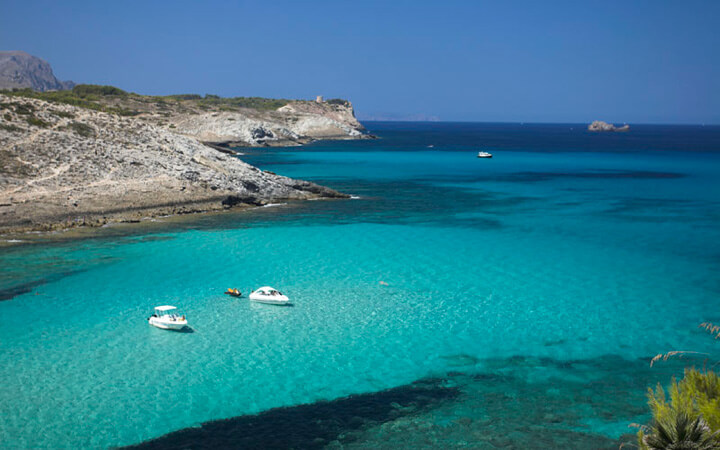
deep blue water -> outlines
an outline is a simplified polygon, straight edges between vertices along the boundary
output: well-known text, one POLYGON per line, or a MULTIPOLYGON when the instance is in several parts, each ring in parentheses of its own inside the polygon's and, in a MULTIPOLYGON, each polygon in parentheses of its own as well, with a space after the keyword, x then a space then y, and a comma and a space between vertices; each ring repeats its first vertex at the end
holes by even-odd
POLYGON ((142 443, 159 449, 178 442, 190 447, 256 446, 307 447, 531 447, 616 448, 632 422, 647 422, 646 388, 681 372, 685 364, 703 364, 703 358, 674 360, 649 368, 652 356, 671 350, 700 350, 719 360, 716 342, 696 327, 702 321, 720 322, 720 127, 633 125, 630 133, 592 134, 577 124, 373 123, 366 124, 379 140, 323 142, 300 148, 245 150, 244 160, 280 174, 316 181, 356 196, 351 200, 317 201, 87 231, 80 240, 72 234, 28 235, 0 250, 0 441, 7 447, 107 447, 142 443), (222 296, 223 289, 235 285, 245 292, 266 283, 285 291, 295 303, 294 308, 277 308, 222 296), (145 319, 154 305, 176 304, 186 311, 194 333, 172 333, 148 327, 145 319), (474 157, 480 148, 495 154, 491 161, 474 157))

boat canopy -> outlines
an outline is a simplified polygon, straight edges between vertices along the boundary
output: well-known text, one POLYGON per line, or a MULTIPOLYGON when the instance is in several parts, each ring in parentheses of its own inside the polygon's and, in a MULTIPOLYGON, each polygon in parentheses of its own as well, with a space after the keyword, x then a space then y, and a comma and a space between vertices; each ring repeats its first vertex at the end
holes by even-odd
POLYGON ((157 311, 164 312, 174 310, 178 309, 176 308, 178 307, 167 305, 162 305, 164 306, 159 306, 155 307, 156 312, 157 311))

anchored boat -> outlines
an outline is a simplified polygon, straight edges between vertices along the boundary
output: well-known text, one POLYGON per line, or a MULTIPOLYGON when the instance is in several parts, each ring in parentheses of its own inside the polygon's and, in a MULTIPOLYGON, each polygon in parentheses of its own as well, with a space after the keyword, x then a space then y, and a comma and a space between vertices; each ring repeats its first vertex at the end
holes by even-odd
POLYGON ((254 291, 249 295, 249 299, 256 302, 269 304, 280 305, 286 305, 290 304, 289 298, 277 290, 269 286, 265 286, 258 289, 254 291))
POLYGON ((154 314, 150 317, 148 319, 149 324, 162 329, 177 330, 181 330, 187 326, 187 321, 185 315, 179 315, 178 307, 167 305, 162 306, 158 306, 154 308, 154 314))
POLYGON ((480 158, 492 158, 493 156, 491 153, 483 151, 479 151, 477 157, 480 158))

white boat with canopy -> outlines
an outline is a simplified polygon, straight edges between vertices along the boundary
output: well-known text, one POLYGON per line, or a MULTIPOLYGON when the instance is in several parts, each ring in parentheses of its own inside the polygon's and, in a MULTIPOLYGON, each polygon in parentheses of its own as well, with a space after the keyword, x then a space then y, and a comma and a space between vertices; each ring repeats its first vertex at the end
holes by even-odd
POLYGON ((491 153, 483 151, 479 151, 477 157, 480 158, 492 158, 493 155, 491 153))
POLYGON ((290 304, 289 298, 281 293, 281 292, 269 286, 265 286, 258 289, 254 291, 249 295, 249 299, 256 302, 269 304, 282 305, 286 305, 290 304))
POLYGON ((178 308, 172 305, 155 306, 153 315, 148 318, 148 322, 152 325, 161 329, 180 330, 187 326, 187 321, 185 315, 180 315, 178 308))

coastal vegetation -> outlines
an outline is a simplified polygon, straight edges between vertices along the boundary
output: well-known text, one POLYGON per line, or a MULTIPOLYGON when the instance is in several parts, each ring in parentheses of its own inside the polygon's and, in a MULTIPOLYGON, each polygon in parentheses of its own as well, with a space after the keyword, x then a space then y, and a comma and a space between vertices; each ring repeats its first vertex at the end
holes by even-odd
POLYGON ((699 371, 693 368, 685 369, 684 378, 679 382, 673 378, 669 391, 669 402, 666 392, 659 383, 655 390, 650 388, 648 394, 649 403, 653 416, 653 423, 648 427, 642 427, 638 434, 638 444, 641 449, 674 448, 720 449, 720 377, 713 371, 699 371))
MULTIPOLYGON (((648 401, 653 417, 651 426, 641 426, 637 436, 639 449, 647 450, 671 448, 684 449, 720 449, 720 376, 712 370, 698 370, 694 368, 685 368, 683 380, 678 381, 673 377, 668 394, 659 382, 655 389, 648 388, 648 401)), ((674 351, 658 355, 652 359, 651 365, 660 360, 666 360, 670 357, 688 354, 705 354, 696 352, 674 351)), ((720 327, 709 323, 699 325, 717 338, 720 337, 720 327)))
MULTIPOLYGON (((111 113, 123 116, 130 116, 137 115, 139 111, 129 108, 109 103, 110 97, 118 97, 125 98, 130 95, 120 89, 110 86, 84 85, 77 85, 71 90, 39 92, 28 88, 0 91, 0 94, 12 97, 32 98, 46 101, 51 103, 66 104, 93 110, 111 113)), ((18 114, 22 113, 15 110, 18 114)))
POLYGON ((168 96, 152 97, 158 101, 190 102, 202 108, 216 108, 220 110, 237 110, 241 108, 246 108, 264 111, 275 110, 291 102, 291 100, 285 99, 274 99, 258 97, 237 97, 225 98, 211 94, 206 94, 204 97, 197 94, 184 94, 182 95, 172 95, 168 96))
POLYGON ((83 137, 91 137, 95 136, 95 129, 91 126, 84 123, 72 121, 65 127, 62 129, 67 129, 72 131, 77 134, 83 137))
MULTIPOLYGON (((113 86, 81 84, 70 90, 40 92, 28 88, 22 89, 0 90, 0 94, 15 97, 33 98, 53 103, 66 104, 123 116, 132 116, 148 112, 155 112, 162 111, 172 108, 183 112, 230 111, 241 111, 245 108, 260 111, 273 111, 292 102, 311 102, 306 100, 275 99, 260 97, 222 97, 212 94, 181 94, 161 96, 142 95, 125 91, 113 86)), ((342 99, 332 99, 325 102, 331 105, 350 106, 349 101, 342 99)))
MULTIPOLYGON (((12 111, 29 125, 43 128, 47 128, 50 124, 35 115, 36 110, 32 104, 14 103, 10 103, 0 102, 0 109, 4 110, 2 117, 4 121, 10 122, 14 119, 10 112, 12 111)), ((2 129, 12 132, 22 130, 15 125, 2 123, 0 124, 2 129)))
POLYGON ((8 124, 0 123, 0 129, 10 132, 18 132, 23 131, 23 129, 17 126, 10 124, 8 124))
POLYGON ((349 106, 349 102, 347 100, 338 98, 334 98, 326 101, 326 103, 333 105, 348 106, 349 106))
POLYGON ((43 120, 32 115, 29 115, 26 119, 27 123, 32 126, 36 126, 38 127, 45 128, 49 127, 49 123, 43 120))
POLYGON ((79 97, 84 98, 102 96, 120 96, 124 97, 129 94, 125 91, 114 86, 82 84, 74 87, 70 92, 79 97))

